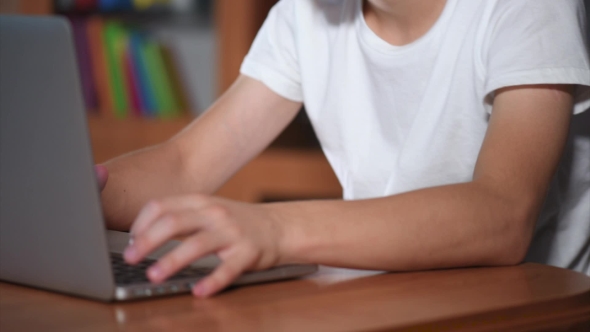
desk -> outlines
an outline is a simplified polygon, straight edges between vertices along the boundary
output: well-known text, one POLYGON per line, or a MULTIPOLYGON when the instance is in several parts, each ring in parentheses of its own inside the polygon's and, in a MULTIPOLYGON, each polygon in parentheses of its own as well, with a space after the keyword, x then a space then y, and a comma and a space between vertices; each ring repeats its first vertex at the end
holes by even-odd
POLYGON ((387 330, 400 331, 431 330, 444 331, 451 330, 474 331, 535 330, 550 331, 561 330, 590 331, 590 278, 576 272, 535 264, 524 264, 512 267, 459 269, 408 273, 383 274, 368 276, 350 275, 329 269, 321 269, 319 273, 305 279, 249 286, 232 289, 210 299, 200 300, 187 295, 127 303, 105 304, 0 282, 0 331, 198 331, 318 331, 387 330))

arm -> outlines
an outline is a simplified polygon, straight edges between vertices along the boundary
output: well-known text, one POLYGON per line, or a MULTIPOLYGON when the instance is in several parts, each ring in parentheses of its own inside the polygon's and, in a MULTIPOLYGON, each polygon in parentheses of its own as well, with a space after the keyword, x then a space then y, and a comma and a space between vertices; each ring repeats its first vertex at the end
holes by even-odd
POLYGON ((114 159, 105 164, 108 170, 109 180, 102 193, 102 199, 105 215, 109 228, 124 230, 128 229, 142 206, 150 200, 167 196, 194 193, 203 193, 212 194, 234 173, 269 144, 286 126, 294 117, 302 105, 280 97, 261 83, 248 77, 240 77, 228 91, 202 116, 197 119, 180 133, 165 143, 114 159))
POLYGON ((523 260, 531 240, 536 222, 552 177, 556 169, 567 137, 573 99, 568 86, 528 86, 503 89, 497 92, 488 130, 480 152, 471 182, 424 189, 383 198, 348 202, 318 202, 285 204, 273 207, 279 217, 287 222, 283 251, 286 261, 318 262, 323 264, 359 268, 393 270, 407 270, 467 266, 517 264, 523 260))
POLYGON ((509 88, 498 91, 488 129, 471 182, 419 190, 383 198, 354 201, 326 201, 262 204, 244 204, 201 195, 168 198, 150 203, 142 211, 131 229, 137 240, 125 252, 126 261, 134 264, 169 239, 180 234, 189 235, 182 245, 165 256, 147 272, 152 282, 160 282, 194 260, 208 253, 217 253, 223 262, 212 275, 200 282, 192 291, 199 296, 208 296, 222 289, 245 270, 266 268, 276 264, 304 262, 355 268, 394 270, 409 270, 464 266, 516 264, 523 259, 531 239, 535 223, 552 176, 556 168, 566 140, 573 98, 570 87, 545 85, 509 88))

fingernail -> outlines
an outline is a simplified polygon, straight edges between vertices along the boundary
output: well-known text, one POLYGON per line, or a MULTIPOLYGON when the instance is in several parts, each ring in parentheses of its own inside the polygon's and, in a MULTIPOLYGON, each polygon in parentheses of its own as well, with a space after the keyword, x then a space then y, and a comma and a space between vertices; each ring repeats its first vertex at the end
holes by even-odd
POLYGON ((127 247, 124 253, 124 257, 126 261, 135 261, 138 255, 137 250, 134 246, 130 246, 128 247, 127 247))
POLYGON ((134 235, 132 234, 129 235, 128 246, 132 246, 134 242, 134 235))
POLYGON ((201 283, 198 284, 193 287, 193 294, 196 296, 201 297, 205 297, 207 293, 207 291, 206 286, 201 283))
POLYGON ((160 266, 156 265, 154 265, 148 269, 148 275, 150 279, 154 280, 160 280, 162 275, 163 275, 163 272, 160 266))

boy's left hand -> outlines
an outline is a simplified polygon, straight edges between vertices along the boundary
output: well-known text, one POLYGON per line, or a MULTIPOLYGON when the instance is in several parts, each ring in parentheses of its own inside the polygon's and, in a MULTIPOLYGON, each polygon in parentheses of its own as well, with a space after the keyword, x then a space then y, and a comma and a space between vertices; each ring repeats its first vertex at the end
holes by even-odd
POLYGON ((173 238, 184 237, 183 242, 148 269, 148 278, 155 283, 160 283, 194 261, 209 254, 216 253, 222 262, 210 275, 203 279, 193 287, 193 295, 200 297, 207 297, 225 288, 241 274, 245 271, 265 269, 276 265, 280 258, 279 245, 282 231, 280 223, 276 222, 264 205, 241 203, 204 195, 189 195, 158 200, 148 203, 140 212, 131 229, 132 242, 123 255, 129 264, 137 264, 151 252, 173 238))

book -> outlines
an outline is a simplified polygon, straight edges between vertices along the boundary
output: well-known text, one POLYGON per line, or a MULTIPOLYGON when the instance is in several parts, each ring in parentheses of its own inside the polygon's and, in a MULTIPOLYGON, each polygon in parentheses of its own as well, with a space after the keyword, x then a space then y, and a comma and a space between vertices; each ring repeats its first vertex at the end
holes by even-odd
POLYGON ((176 100, 177 105, 178 109, 178 113, 186 112, 190 110, 195 109, 190 104, 185 88, 186 84, 187 85, 185 80, 182 76, 180 71, 177 65, 179 62, 175 57, 173 52, 171 48, 162 45, 161 52, 167 74, 168 73, 170 80, 174 99, 176 100))
POLYGON ((163 118, 170 118, 177 114, 178 108, 174 98, 169 77, 166 72, 162 56, 160 45, 151 39, 145 42, 144 48, 145 56, 148 68, 149 77, 152 87, 155 92, 155 97, 158 107, 158 115, 163 118))
POLYGON ((71 24, 75 45, 78 66, 83 95, 86 107, 89 110, 98 110, 98 104, 95 92, 96 91, 94 83, 93 72, 91 64, 90 54, 87 37, 86 22, 83 18, 70 16, 68 18, 71 24))
POLYGON ((153 117, 157 115, 157 104, 155 100, 155 94, 149 80, 149 76, 148 67, 146 61, 142 55, 142 46, 144 42, 141 33, 137 31, 132 31, 130 35, 130 51, 134 68, 134 72, 136 75, 140 91, 140 96, 142 107, 142 114, 153 117))
POLYGON ((133 4, 136 10, 144 10, 148 8, 153 5, 155 1, 153 0, 133 0, 133 4))
POLYGON ((117 11, 132 10, 133 8, 133 0, 98 0, 98 6, 99 10, 107 12, 113 11, 117 11))
POLYGON ((169 0, 132 0, 134 8, 137 10, 145 10, 159 3, 161 4, 164 3, 168 3, 171 1, 169 0))
POLYGON ((133 62, 130 50, 128 43, 123 55, 123 63, 125 80, 129 94, 131 107, 130 109, 132 113, 137 116, 142 116, 142 109, 146 109, 142 104, 140 94, 141 94, 133 62))
POLYGON ((86 19, 78 16, 70 16, 76 47, 79 68, 86 107, 90 110, 98 110, 103 114, 119 118, 123 118, 129 115, 170 118, 180 115, 185 110, 190 109, 182 75, 177 66, 177 61, 171 51, 156 40, 147 37, 145 33, 136 28, 124 24, 117 20, 105 20, 95 15, 86 19))
POLYGON ((130 106, 127 89, 124 77, 123 61, 123 56, 125 48, 125 37, 122 31, 123 29, 119 23, 114 21, 107 21, 104 31, 105 39, 105 47, 107 51, 107 60, 109 76, 109 81, 112 93, 114 97, 114 110, 117 117, 122 118, 126 116, 130 106))
POLYGON ((96 10, 98 4, 98 0, 74 0, 74 5, 73 9, 77 11, 81 11, 88 12, 94 10, 96 10))
POLYGON ((103 31, 104 31, 104 20, 98 16, 93 16, 88 19, 87 26, 87 30, 93 75, 98 107, 101 113, 107 115, 111 114, 115 107, 109 80, 109 69, 107 63, 107 56, 103 31))
MULTIPOLYGON (((157 4, 163 4, 170 3, 170 0, 54 0, 54 5, 57 12, 67 13, 76 12, 89 12, 100 11, 105 12, 128 11, 136 10, 137 11, 142 11, 150 8, 157 4)), ((184 0, 188 2, 192 0, 184 0)))

